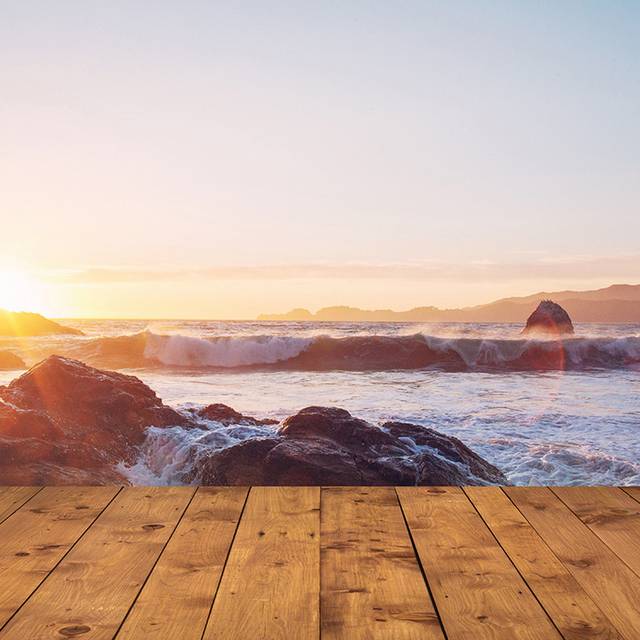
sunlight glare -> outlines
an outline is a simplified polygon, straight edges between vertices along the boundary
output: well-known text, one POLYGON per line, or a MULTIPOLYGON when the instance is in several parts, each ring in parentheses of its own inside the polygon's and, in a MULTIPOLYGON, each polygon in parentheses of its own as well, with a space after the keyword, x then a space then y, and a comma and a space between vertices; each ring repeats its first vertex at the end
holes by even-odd
POLYGON ((43 302, 41 288, 35 280, 22 271, 4 269, 0 269, 0 308, 12 311, 18 311, 43 312, 43 302))

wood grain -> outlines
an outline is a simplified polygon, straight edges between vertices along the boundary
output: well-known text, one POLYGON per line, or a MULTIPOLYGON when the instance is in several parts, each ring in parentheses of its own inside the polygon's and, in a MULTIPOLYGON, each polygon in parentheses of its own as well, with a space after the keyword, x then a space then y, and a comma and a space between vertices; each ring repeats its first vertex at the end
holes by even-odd
POLYGON ((42 489, 39 487, 0 487, 0 523, 10 516, 32 497, 42 489))
POLYGON ((527 519, 562 563, 566 566, 578 582, 625 638, 632 640, 640 639, 640 618, 638 606, 640 599, 640 579, 571 511, 548 488, 516 487, 506 487, 505 491, 515 505, 527 519))
POLYGON ((99 640, 112 639, 195 491, 191 487, 169 488, 130 487, 123 489, 37 591, 7 625, 0 637, 13 640, 83 637, 99 640))
POLYGON ((640 502, 640 487, 622 487, 622 490, 633 498, 638 502, 640 502))
POLYGON ((392 487, 334 487, 322 489, 321 530, 321 625, 322 637, 328 640, 407 639, 444 639, 439 621, 422 576, 395 492, 392 487))
POLYGON ((601 540, 640 577, 640 504, 620 489, 613 487, 559 487, 551 489, 601 540))
POLYGON ((549 640, 561 637, 544 611, 461 489, 457 487, 409 488, 402 487, 397 489, 403 509, 438 610, 448 637, 458 640, 505 639, 549 640))
POLYGON ((203 487, 198 489, 118 635, 119 640, 167 639, 199 640, 202 636, 234 534, 247 496, 248 489, 237 487, 203 487))
POLYGON ((496 487, 466 487, 465 491, 488 526, 566 640, 620 640, 621 636, 595 603, 585 592, 565 566, 558 559, 500 488, 496 487))
POLYGON ((316 640, 319 636, 320 557, 319 542, 320 518, 320 489, 316 487, 258 487, 251 489, 204 636, 206 640, 235 640, 239 638, 297 640, 316 640))
POLYGON ((0 525, 0 629, 24 602, 83 534, 118 492, 118 487, 61 487, 43 489, 0 525))

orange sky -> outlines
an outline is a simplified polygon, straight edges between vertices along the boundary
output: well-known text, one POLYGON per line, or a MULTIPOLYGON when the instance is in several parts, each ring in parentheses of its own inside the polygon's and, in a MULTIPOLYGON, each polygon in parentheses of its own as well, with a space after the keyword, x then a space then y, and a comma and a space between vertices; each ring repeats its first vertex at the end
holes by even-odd
POLYGON ((454 3, 257 3, 159 2, 152 3, 39 3, 11 3, 0 19, 0 274, 0 306, 33 308, 55 316, 252 318, 259 313, 336 304, 403 309, 419 305, 462 306, 544 289, 585 289, 640 280, 640 179, 640 5, 631 2, 491 3, 464 0, 454 3))
POLYGON ((0 268, 0 308, 37 311, 53 317, 183 318, 251 319, 264 312, 278 312, 301 306, 314 310, 323 306, 342 304, 367 308, 386 308, 403 309, 425 305, 453 307, 484 303, 501 297, 530 294, 540 290, 585 289, 604 287, 614 282, 638 282, 632 277, 639 256, 632 256, 606 259, 583 259, 577 263, 543 261, 505 265, 493 264, 457 265, 433 264, 354 265, 309 265, 178 270, 104 269, 30 272, 26 269, 0 268))

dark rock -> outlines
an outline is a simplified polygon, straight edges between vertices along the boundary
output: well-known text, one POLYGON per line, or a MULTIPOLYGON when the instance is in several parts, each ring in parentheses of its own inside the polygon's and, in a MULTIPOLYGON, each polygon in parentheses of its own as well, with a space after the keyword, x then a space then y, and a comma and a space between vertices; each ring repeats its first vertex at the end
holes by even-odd
MULTIPOLYGON (((422 454, 420 475, 436 472, 439 468, 437 462, 443 457, 467 470, 472 474, 498 484, 503 484, 505 479, 501 471, 473 451, 456 437, 445 435, 431 428, 409 423, 395 422, 387 422, 381 426, 392 435, 404 442, 409 441, 420 447, 429 447, 437 456, 427 452, 422 454), (426 462, 432 468, 432 472, 425 468, 426 462)), ((418 484, 443 484, 434 477, 435 480, 418 484)), ((447 464, 446 476, 449 477, 450 470, 447 464)), ((460 475, 465 476, 465 472, 460 475)))
POLYGON ((349 454, 332 443, 321 443, 310 441, 289 441, 280 437, 273 438, 251 439, 209 455, 202 460, 198 469, 186 481, 196 481, 203 484, 244 485, 306 485, 339 484, 352 485, 361 483, 361 477, 355 462, 349 454))
POLYGON ((273 422, 247 417, 224 405, 210 405, 188 417, 163 404, 150 388, 133 376, 95 369, 77 361, 51 356, 5 387, 0 387, 0 484, 86 484, 127 482, 118 470, 120 462, 129 466, 138 460, 148 427, 196 426, 198 416, 226 424, 198 441, 182 481, 227 485, 383 485, 507 483, 504 475, 456 439, 419 425, 393 422, 377 427, 338 408, 309 407, 286 419, 278 430, 269 425, 273 422))
POLYGON ((286 419, 273 437, 249 440, 203 456, 185 481, 206 484, 335 485, 506 484, 503 474, 456 439, 419 425, 400 423, 387 423, 381 428, 351 416, 346 410, 334 408, 309 407, 286 419))
POLYGON ((280 434, 290 438, 321 441, 330 440, 350 451, 352 454, 372 458, 387 455, 406 455, 411 451, 391 435, 363 420, 352 417, 348 411, 339 408, 309 407, 302 410, 297 414, 284 420, 283 425, 279 430, 280 434))
POLYGON ((25 369, 26 365, 22 359, 18 356, 12 352, 8 351, 0 351, 0 370, 10 370, 25 369))
POLYGON ((574 329, 571 319, 566 311, 558 304, 550 300, 543 300, 529 317, 522 334, 537 333, 543 333, 556 335, 569 334, 574 334, 574 329))
POLYGON ((0 433, 5 453, 0 459, 0 483, 11 478, 10 467, 17 461, 39 470, 39 479, 47 469, 54 470, 51 480, 65 476, 61 466, 83 470, 85 476, 121 478, 114 468, 118 462, 133 463, 137 455, 137 446, 144 441, 146 429, 150 426, 163 427, 177 425, 190 426, 190 420, 164 404, 151 389, 135 377, 95 369, 77 361, 52 355, 0 390, 0 433), (26 440, 30 440, 30 447, 25 449, 26 440))
POLYGON ((232 408, 222 403, 216 403, 197 410, 196 415, 201 418, 218 422, 226 426, 238 424, 252 425, 256 426, 273 425, 279 424, 279 421, 271 419, 257 419, 253 417, 244 415, 236 411, 232 408))

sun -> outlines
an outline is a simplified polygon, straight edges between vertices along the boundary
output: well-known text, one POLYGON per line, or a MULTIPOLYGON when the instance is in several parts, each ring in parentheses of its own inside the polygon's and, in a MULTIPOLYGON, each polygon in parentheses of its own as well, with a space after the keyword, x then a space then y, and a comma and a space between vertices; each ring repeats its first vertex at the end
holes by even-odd
POLYGON ((19 311, 42 312, 44 303, 41 285, 35 280, 24 272, 15 270, 0 269, 0 308, 12 311, 19 311))

